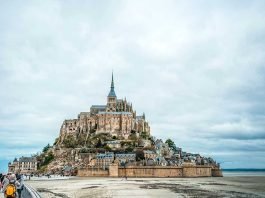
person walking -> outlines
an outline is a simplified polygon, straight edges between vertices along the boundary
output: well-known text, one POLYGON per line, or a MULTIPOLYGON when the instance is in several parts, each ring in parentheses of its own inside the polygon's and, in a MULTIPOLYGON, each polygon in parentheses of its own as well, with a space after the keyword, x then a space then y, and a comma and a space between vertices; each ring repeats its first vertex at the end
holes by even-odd
POLYGON ((16 198, 18 194, 17 194, 16 190, 19 185, 20 185, 18 181, 16 179, 16 175, 14 174, 8 174, 8 175, 3 181, 3 190, 5 197, 6 198, 16 198))
POLYGON ((24 180, 23 175, 19 174, 17 176, 17 180, 19 184, 17 187, 18 198, 21 198, 21 195, 24 188, 24 180))
POLYGON ((0 173, 0 194, 2 191, 2 179, 3 175, 4 174, 0 173))
POLYGON ((8 175, 3 175, 1 179, 2 187, 1 185, 1 190, 4 194, 4 187, 6 187, 6 186, 9 182, 9 178, 8 180, 9 175, 7 174, 8 175))

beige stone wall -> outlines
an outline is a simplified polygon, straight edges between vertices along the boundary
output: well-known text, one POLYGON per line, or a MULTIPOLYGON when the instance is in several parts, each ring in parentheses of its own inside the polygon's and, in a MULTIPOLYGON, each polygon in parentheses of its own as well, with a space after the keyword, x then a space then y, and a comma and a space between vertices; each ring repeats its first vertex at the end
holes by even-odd
POLYGON ((120 167, 118 171, 119 173, 119 177, 125 177, 123 176, 132 177, 208 177, 212 176, 212 168, 209 166, 194 166, 186 167, 168 166, 164 167, 158 166, 149 166, 141 167, 137 166, 139 167, 132 167, 122 168, 120 167))
POLYGON ((182 168, 180 167, 170 167, 152 166, 146 166, 142 167, 132 166, 134 167, 121 168, 121 166, 118 170, 119 173, 119 177, 125 177, 123 176, 132 177, 182 177, 182 168))
POLYGON ((212 171, 212 176, 215 177, 223 177, 222 170, 217 168, 213 168, 212 171))
POLYGON ((222 176, 222 171, 218 169, 213 169, 213 173, 212 171, 212 167, 208 166, 184 166, 186 167, 168 166, 164 167, 158 166, 135 166, 125 167, 127 168, 120 167, 119 168, 117 164, 113 164, 109 166, 109 171, 95 168, 94 169, 92 168, 82 169, 78 171, 78 176, 97 176, 124 177, 163 177, 161 178, 170 177, 208 177, 215 176, 213 177, 222 176))
POLYGON ((118 172, 119 168, 118 170, 118 164, 111 164, 109 167, 109 176, 112 177, 118 177, 119 175, 119 170, 118 172))
POLYGON ((94 177, 108 177, 109 175, 109 171, 107 170, 105 170, 97 168, 85 168, 83 169, 79 169, 77 175, 78 176, 85 177, 83 176, 94 177))
POLYGON ((183 177, 208 177, 212 176, 212 168, 209 166, 186 166, 184 167, 183 168, 183 177))

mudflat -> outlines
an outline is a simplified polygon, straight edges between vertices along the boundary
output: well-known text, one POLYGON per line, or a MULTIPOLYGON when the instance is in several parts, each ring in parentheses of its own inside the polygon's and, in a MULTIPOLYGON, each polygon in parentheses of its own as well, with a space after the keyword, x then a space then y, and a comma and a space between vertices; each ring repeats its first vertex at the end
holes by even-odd
POLYGON ((221 197, 255 197, 253 198, 265 197, 265 176, 237 176, 233 177, 226 177, 216 178, 212 177, 206 178, 128 178, 127 180, 124 178, 101 178, 81 177, 77 177, 61 180, 51 178, 49 179, 31 180, 26 182, 38 191, 43 198, 53 198, 51 197, 70 198, 109 197, 163 197, 167 198, 174 197, 221 197))

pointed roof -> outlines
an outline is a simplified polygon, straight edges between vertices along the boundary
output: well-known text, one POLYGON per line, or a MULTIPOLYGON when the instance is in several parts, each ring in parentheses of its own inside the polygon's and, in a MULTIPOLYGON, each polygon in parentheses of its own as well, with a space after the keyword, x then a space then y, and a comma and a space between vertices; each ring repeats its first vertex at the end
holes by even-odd
POLYGON ((114 84, 113 75, 113 71, 112 73, 112 78, 111 85, 111 89, 108 95, 108 97, 116 97, 116 95, 114 89, 114 84))

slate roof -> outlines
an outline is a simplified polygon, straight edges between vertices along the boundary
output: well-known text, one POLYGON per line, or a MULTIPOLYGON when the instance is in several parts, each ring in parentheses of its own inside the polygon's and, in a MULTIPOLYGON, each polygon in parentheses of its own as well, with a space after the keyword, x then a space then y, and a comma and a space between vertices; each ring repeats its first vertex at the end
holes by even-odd
POLYGON ((116 156, 114 157, 118 158, 131 157, 135 158, 136 156, 136 154, 134 153, 118 153, 114 155, 116 156))
POLYGON ((104 143, 109 144, 120 144, 120 141, 116 140, 112 141, 107 141, 104 143))
POLYGON ((97 114, 113 114, 120 115, 118 114, 127 115, 132 115, 132 113, 130 112, 100 112, 97 114))
POLYGON ((96 156, 97 159, 110 158, 114 158, 114 153, 113 152, 110 152, 106 153, 98 153, 96 156))
POLYGON ((108 106, 104 105, 92 105, 91 108, 98 109, 103 109, 104 107, 104 109, 108 106))
POLYGON ((150 150, 144 150, 143 152, 147 154, 155 154, 155 152, 150 150))
POLYGON ((36 158, 34 157, 21 157, 19 160, 19 162, 37 162, 36 158))

